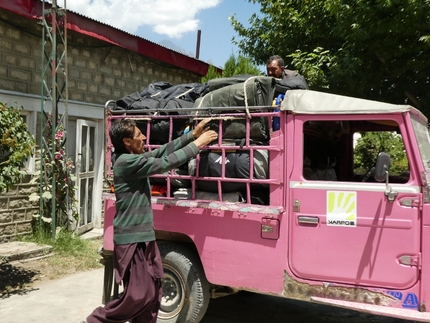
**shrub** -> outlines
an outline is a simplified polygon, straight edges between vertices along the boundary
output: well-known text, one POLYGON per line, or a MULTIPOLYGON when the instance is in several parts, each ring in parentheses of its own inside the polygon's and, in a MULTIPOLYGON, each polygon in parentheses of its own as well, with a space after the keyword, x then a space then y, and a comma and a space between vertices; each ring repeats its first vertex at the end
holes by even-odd
POLYGON ((35 146, 35 140, 29 131, 26 123, 20 114, 20 110, 23 107, 8 107, 7 104, 0 103, 0 193, 7 191, 12 186, 18 183, 24 172, 22 170, 28 157, 32 156, 35 146))

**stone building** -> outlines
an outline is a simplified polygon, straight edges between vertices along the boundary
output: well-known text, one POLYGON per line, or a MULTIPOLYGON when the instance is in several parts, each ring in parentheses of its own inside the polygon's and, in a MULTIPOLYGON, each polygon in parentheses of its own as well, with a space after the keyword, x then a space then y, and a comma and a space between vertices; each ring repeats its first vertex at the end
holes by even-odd
MULTIPOLYGON (((78 156, 91 156, 91 162, 88 168, 78 173, 78 197, 82 219, 81 232, 102 225, 103 157, 104 134, 104 105, 108 100, 117 99, 145 88, 151 83, 165 81, 175 84, 198 82, 208 69, 209 64, 177 52, 73 12, 67 11, 67 27, 68 105, 68 153, 72 160, 79 163, 78 156)), ((42 63, 42 2, 37 0, 0 1, 0 102, 23 107, 22 116, 39 143, 40 130, 42 63)), ((37 192, 39 187, 27 183, 32 176, 37 176, 34 157, 27 162, 26 170, 28 174, 21 183, 0 197, 0 242, 10 240, 16 236, 30 232, 31 228, 32 215, 38 212, 38 203, 30 203, 28 197, 33 192, 37 192)))

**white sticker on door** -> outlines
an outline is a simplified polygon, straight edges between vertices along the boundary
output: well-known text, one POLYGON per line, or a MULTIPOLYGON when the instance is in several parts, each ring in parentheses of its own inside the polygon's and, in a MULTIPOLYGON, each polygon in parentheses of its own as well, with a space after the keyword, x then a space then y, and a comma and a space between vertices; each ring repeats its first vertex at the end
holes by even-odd
POLYGON ((356 204, 356 192, 329 191, 327 191, 327 226, 333 226, 356 227, 357 221, 356 204))

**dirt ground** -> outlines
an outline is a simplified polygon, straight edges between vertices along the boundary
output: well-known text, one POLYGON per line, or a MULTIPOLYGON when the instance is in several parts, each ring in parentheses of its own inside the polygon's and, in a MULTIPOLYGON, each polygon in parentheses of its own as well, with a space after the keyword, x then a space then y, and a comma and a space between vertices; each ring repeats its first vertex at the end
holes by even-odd
POLYGON ((97 249, 100 245, 100 241, 94 240, 92 244, 94 251, 93 255, 91 259, 71 256, 64 256, 53 253, 47 257, 33 260, 29 259, 20 261, 6 262, 0 260, 0 299, 12 294, 24 292, 31 289, 34 286, 42 282, 50 280, 54 280, 64 276, 91 269, 103 267, 99 262, 101 257, 97 254, 97 249))

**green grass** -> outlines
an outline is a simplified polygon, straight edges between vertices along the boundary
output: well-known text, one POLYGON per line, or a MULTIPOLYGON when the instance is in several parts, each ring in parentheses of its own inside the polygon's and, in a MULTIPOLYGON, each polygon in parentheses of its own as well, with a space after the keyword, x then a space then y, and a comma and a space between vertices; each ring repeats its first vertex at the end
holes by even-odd
POLYGON ((52 236, 40 231, 36 231, 33 235, 26 236, 21 238, 20 241, 33 242, 39 244, 51 245, 53 248, 51 257, 46 258, 46 265, 52 267, 52 271, 57 273, 50 278, 53 279, 57 276, 61 276, 69 273, 88 270, 103 267, 100 263, 101 256, 97 252, 102 243, 102 239, 87 240, 66 231, 61 231, 56 234, 56 238, 54 240, 52 236))
POLYGON ((57 233, 55 239, 52 238, 51 234, 48 234, 40 230, 36 230, 33 234, 21 237, 21 241, 29 242, 33 242, 39 244, 51 245, 56 253, 63 255, 67 255, 78 256, 83 254, 81 253, 87 253, 91 249, 90 245, 92 244, 90 240, 83 239, 76 235, 71 232, 65 231, 61 231, 57 233))

